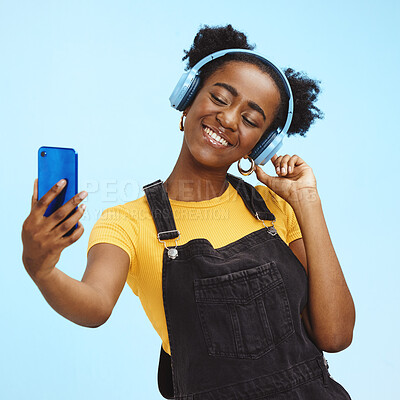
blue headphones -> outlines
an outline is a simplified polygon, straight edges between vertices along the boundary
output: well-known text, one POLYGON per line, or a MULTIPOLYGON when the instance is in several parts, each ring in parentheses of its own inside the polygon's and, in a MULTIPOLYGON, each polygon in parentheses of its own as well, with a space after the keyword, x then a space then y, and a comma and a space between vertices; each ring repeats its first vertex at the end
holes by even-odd
POLYGON ((252 150, 250 156, 258 166, 266 164, 281 147, 283 143, 283 139, 289 128, 292 120, 293 112, 293 95, 288 81, 285 75, 276 65, 259 54, 250 50, 242 49, 226 49, 211 54, 201 60, 191 69, 182 75, 171 95, 169 99, 172 107, 180 111, 184 111, 194 98, 197 92, 200 82, 199 71, 204 65, 212 61, 229 53, 246 53, 254 55, 264 63, 272 68, 281 78, 288 98, 287 115, 284 125, 271 132, 266 138, 262 138, 255 146, 252 150))

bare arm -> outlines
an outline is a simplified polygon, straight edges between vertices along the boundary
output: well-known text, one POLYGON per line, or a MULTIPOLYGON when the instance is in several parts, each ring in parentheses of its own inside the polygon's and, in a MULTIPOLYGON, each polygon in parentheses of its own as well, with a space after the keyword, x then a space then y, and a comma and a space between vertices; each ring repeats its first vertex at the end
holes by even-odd
POLYGON ((316 180, 311 167, 296 155, 291 156, 287 155, 277 157, 276 153, 271 159, 278 175, 274 177, 266 174, 258 165, 256 169, 257 178, 290 204, 294 211, 302 232, 303 238, 293 242, 290 247, 307 270, 309 282, 308 303, 302 314, 306 329, 317 346, 322 350, 329 352, 339 352, 351 344, 355 320, 355 310, 353 301, 329 235, 322 209, 321 201, 317 189, 316 180))
POLYGON ((322 351, 335 352, 343 350, 351 344, 355 320, 355 310, 353 301, 331 241, 323 214, 321 202, 317 192, 307 190, 307 196, 299 196, 307 200, 297 202, 293 201, 292 205, 301 229, 303 238, 293 241, 289 246, 306 269, 309 279, 309 298, 308 303, 302 313, 305 326, 310 336, 322 351))
POLYGON ((38 201, 37 179, 34 185, 34 192, 32 197, 31 212, 24 222, 21 235, 23 244, 23 251, 22 258, 25 268, 51 307, 61 315, 75 323, 83 326, 92 327, 100 326, 108 319, 125 283, 129 267, 129 255, 123 250, 116 246, 109 244, 97 244, 89 250, 86 270, 81 281, 72 278, 55 267, 64 248, 68 247, 79 239, 83 233, 83 227, 79 220, 83 214, 85 208, 81 206, 74 210, 86 196, 87 192, 81 192, 48 217, 44 217, 45 210, 52 201, 61 191, 64 185, 61 181, 51 189, 38 201), (65 236, 77 223, 79 227, 69 236, 65 236), (72 215, 66 218, 73 211, 72 215))
POLYGON ((88 327, 97 327, 105 323, 111 314, 125 283, 129 267, 129 256, 125 251, 111 244, 101 243, 92 247, 89 252, 87 266, 83 277, 81 281, 72 278, 56 268, 42 279, 33 279, 49 305, 58 313, 76 324, 88 327))

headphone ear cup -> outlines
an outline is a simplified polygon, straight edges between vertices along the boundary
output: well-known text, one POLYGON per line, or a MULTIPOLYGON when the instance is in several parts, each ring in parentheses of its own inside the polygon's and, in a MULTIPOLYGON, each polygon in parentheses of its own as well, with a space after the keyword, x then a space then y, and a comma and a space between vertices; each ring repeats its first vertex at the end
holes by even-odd
POLYGON ((259 140, 252 150, 251 154, 250 155, 251 158, 255 159, 260 155, 262 151, 266 149, 273 140, 277 133, 276 129, 275 131, 270 132, 264 137, 259 140))
POLYGON ((281 147, 283 142, 283 136, 282 132, 280 128, 271 132, 270 132, 266 138, 260 140, 253 149, 251 153, 250 152, 250 157, 254 160, 257 165, 265 165, 281 147))
POLYGON ((199 76, 195 76, 191 84, 188 88, 185 94, 182 99, 182 100, 176 108, 179 111, 184 111, 190 104, 193 100, 197 92, 200 83, 200 79, 199 76))

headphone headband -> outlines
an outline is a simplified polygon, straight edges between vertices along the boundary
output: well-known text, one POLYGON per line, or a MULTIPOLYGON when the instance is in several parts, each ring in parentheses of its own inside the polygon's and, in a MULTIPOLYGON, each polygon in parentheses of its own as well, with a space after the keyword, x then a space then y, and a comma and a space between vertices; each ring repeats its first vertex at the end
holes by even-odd
POLYGON ((206 64, 216 59, 224 56, 231 53, 245 53, 255 56, 259 59, 265 64, 269 66, 279 75, 283 82, 287 93, 289 98, 290 98, 292 94, 291 89, 286 77, 283 73, 272 61, 267 59, 262 55, 258 53, 251 50, 243 49, 227 49, 215 52, 207 56, 201 60, 197 63, 195 65, 192 69, 194 73, 198 74, 200 69, 206 64))
POLYGON ((260 54, 250 50, 244 49, 225 49, 213 53, 207 56, 194 65, 189 71, 183 74, 171 95, 169 99, 172 107, 180 111, 184 111, 191 102, 195 96, 200 83, 200 69, 206 64, 216 59, 232 53, 246 53, 255 56, 266 65, 271 67, 278 75, 281 79, 288 98, 287 116, 283 127, 279 127, 266 138, 259 141, 253 149, 250 155, 254 160, 256 164, 264 165, 275 153, 281 147, 283 138, 290 126, 292 120, 294 104, 292 92, 288 81, 284 73, 271 61, 260 54))

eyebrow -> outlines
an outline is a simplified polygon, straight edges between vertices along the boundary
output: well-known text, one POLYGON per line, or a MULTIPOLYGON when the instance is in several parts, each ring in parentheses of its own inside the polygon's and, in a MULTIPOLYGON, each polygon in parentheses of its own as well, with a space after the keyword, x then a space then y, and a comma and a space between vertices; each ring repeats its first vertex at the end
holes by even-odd
POLYGON ((266 119, 266 117, 263 110, 262 109, 259 105, 251 101, 248 102, 249 107, 250 107, 261 114, 263 116, 264 122, 266 119))
MULTIPOLYGON (((225 83, 218 82, 213 85, 214 86, 219 86, 224 88, 230 92, 234 97, 238 97, 238 93, 236 89, 230 85, 225 83)), ((250 107, 261 114, 263 116, 264 122, 266 119, 266 117, 264 112, 260 106, 254 102, 253 101, 249 101, 248 103, 249 107, 250 107)))

